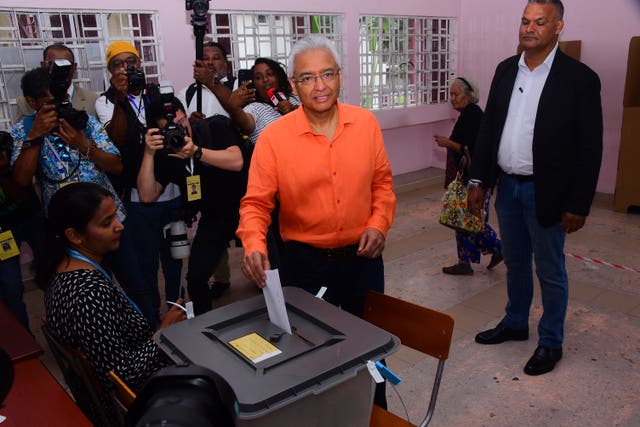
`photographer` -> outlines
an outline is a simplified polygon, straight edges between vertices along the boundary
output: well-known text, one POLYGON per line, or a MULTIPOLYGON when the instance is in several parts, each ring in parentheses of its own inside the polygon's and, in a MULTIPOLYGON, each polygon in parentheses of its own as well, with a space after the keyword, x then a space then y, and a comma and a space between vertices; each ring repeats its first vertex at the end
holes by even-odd
MULTIPOLYGON (((238 80, 230 75, 227 58, 227 52, 223 45, 217 42, 205 42, 202 48, 203 53, 202 60, 196 60, 193 66, 193 74, 195 82, 186 87, 177 94, 178 98, 186 108, 186 112, 192 124, 207 117, 211 117, 217 114, 229 117, 229 109, 228 102, 233 89, 237 89, 238 80), (201 111, 197 111, 197 83, 201 83, 202 91, 201 111)), ((219 262, 215 269, 214 280, 210 290, 213 298, 220 297, 230 286, 230 273, 228 255, 226 248, 219 262)))
POLYGON ((106 61, 111 77, 111 86, 96 102, 96 110, 100 120, 122 154, 124 170, 121 178, 116 186, 121 195, 127 211, 129 228, 132 234, 135 250, 128 261, 127 266, 142 275, 144 285, 152 295, 153 315, 152 324, 157 323, 160 304, 160 297, 158 289, 158 271, 160 258, 166 287, 173 289, 181 289, 182 261, 171 258, 169 243, 164 237, 163 227, 171 221, 171 213, 182 208, 179 186, 172 184, 167 185, 154 203, 145 203, 140 199, 136 185, 136 180, 142 159, 144 148, 144 139, 147 123, 151 121, 149 114, 149 105, 152 99, 159 97, 158 86, 146 83, 138 51, 131 43, 124 41, 114 41, 106 49, 106 61))
MULTIPOLYGON (((146 202, 154 201, 168 183, 173 182, 186 185, 188 177, 196 176, 201 178, 201 216, 191 250, 187 275, 187 287, 197 315, 211 310, 212 298, 207 285, 208 279, 233 236, 239 217, 238 211, 240 199, 244 193, 245 183, 242 172, 243 164, 243 156, 239 146, 242 140, 231 124, 229 119, 221 116, 215 116, 199 122, 194 126, 192 139, 191 126, 182 105, 175 97, 171 103, 175 116, 171 121, 185 128, 184 145, 179 151, 166 155, 166 138, 160 134, 158 128, 151 128, 146 132, 144 155, 138 178, 138 188, 141 199, 146 202), (183 159, 177 166, 169 166, 170 159, 183 159)), ((162 128, 168 123, 162 109, 156 109, 158 127, 162 128)))
MULTIPOLYGON (((65 59, 69 61, 72 66, 63 78, 62 82, 63 86, 63 90, 67 95, 67 99, 73 104, 76 109, 85 111, 94 116, 96 115, 95 106, 95 102, 99 94, 91 90, 80 87, 78 84, 72 84, 73 78, 77 68, 77 64, 72 50, 62 43, 55 43, 45 48, 43 52, 43 59, 40 63, 41 67, 50 72, 52 65, 56 59, 65 59)), ((33 109, 30 107, 25 98, 22 96, 17 98, 17 121, 32 113, 33 109)))

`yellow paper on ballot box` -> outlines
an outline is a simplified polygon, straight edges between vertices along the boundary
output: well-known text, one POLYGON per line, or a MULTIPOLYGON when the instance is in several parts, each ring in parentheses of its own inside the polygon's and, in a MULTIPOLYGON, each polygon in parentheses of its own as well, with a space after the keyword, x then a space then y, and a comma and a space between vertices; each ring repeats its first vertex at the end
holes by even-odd
POLYGON ((255 332, 228 342, 229 344, 241 353, 241 354, 254 363, 257 363, 282 353, 282 351, 277 348, 255 332))

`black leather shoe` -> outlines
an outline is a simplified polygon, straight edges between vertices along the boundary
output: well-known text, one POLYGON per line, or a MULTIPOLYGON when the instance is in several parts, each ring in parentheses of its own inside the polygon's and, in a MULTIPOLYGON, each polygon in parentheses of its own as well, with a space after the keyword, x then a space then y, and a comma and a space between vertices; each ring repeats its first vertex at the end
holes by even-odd
POLYGON ((487 266, 487 270, 491 270, 501 262, 503 261, 503 258, 502 251, 494 253, 493 254, 488 265, 487 266))
POLYGON ((528 328, 526 329, 513 329, 504 327, 501 322, 494 328, 478 333, 475 337, 475 342, 482 344, 498 344, 503 342, 512 340, 515 341, 521 341, 528 340, 529 334, 528 328))
POLYGON ((472 268, 469 264, 463 262, 459 262, 459 263, 452 266, 444 267, 442 269, 443 273, 453 275, 473 275, 474 272, 472 268))
POLYGON ((557 363, 562 357, 562 348, 555 349, 539 346, 538 346, 533 355, 528 361, 524 368, 525 373, 532 376, 539 375, 552 371, 557 363))

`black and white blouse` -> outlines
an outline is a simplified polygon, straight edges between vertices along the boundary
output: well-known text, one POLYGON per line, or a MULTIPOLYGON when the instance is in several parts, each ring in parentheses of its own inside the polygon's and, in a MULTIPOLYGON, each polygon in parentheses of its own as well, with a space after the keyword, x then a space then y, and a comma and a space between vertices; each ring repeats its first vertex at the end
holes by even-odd
POLYGON ((138 390, 147 379, 158 369, 167 364, 155 343, 151 340, 152 332, 146 320, 108 280, 97 270, 81 269, 68 272, 56 273, 52 278, 45 296, 45 303, 47 322, 51 332, 62 342, 85 353, 97 376, 104 384, 108 384, 108 371, 113 370, 132 390, 138 390))

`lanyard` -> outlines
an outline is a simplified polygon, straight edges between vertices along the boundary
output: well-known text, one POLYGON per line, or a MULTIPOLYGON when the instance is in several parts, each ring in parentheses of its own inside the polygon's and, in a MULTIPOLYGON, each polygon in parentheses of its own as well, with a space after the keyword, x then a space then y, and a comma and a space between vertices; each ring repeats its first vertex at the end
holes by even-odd
POLYGON ((185 167, 186 171, 191 175, 189 176, 193 176, 194 170, 194 164, 193 157, 192 157, 189 159, 190 161, 189 165, 185 165, 185 167))
POLYGON ((90 259, 74 249, 66 248, 68 255, 72 257, 83 261, 88 263, 97 269, 108 281, 115 289, 119 291, 122 296, 127 300, 140 315, 144 317, 140 309, 120 287, 115 284, 108 273, 98 264, 94 261, 90 259))
POLYGON ((139 105, 136 105, 135 98, 130 94, 128 94, 128 99, 129 97, 130 102, 137 112, 137 116, 139 117, 141 113, 141 111, 145 109, 145 107, 143 104, 143 94, 140 95, 140 100, 139 105))

